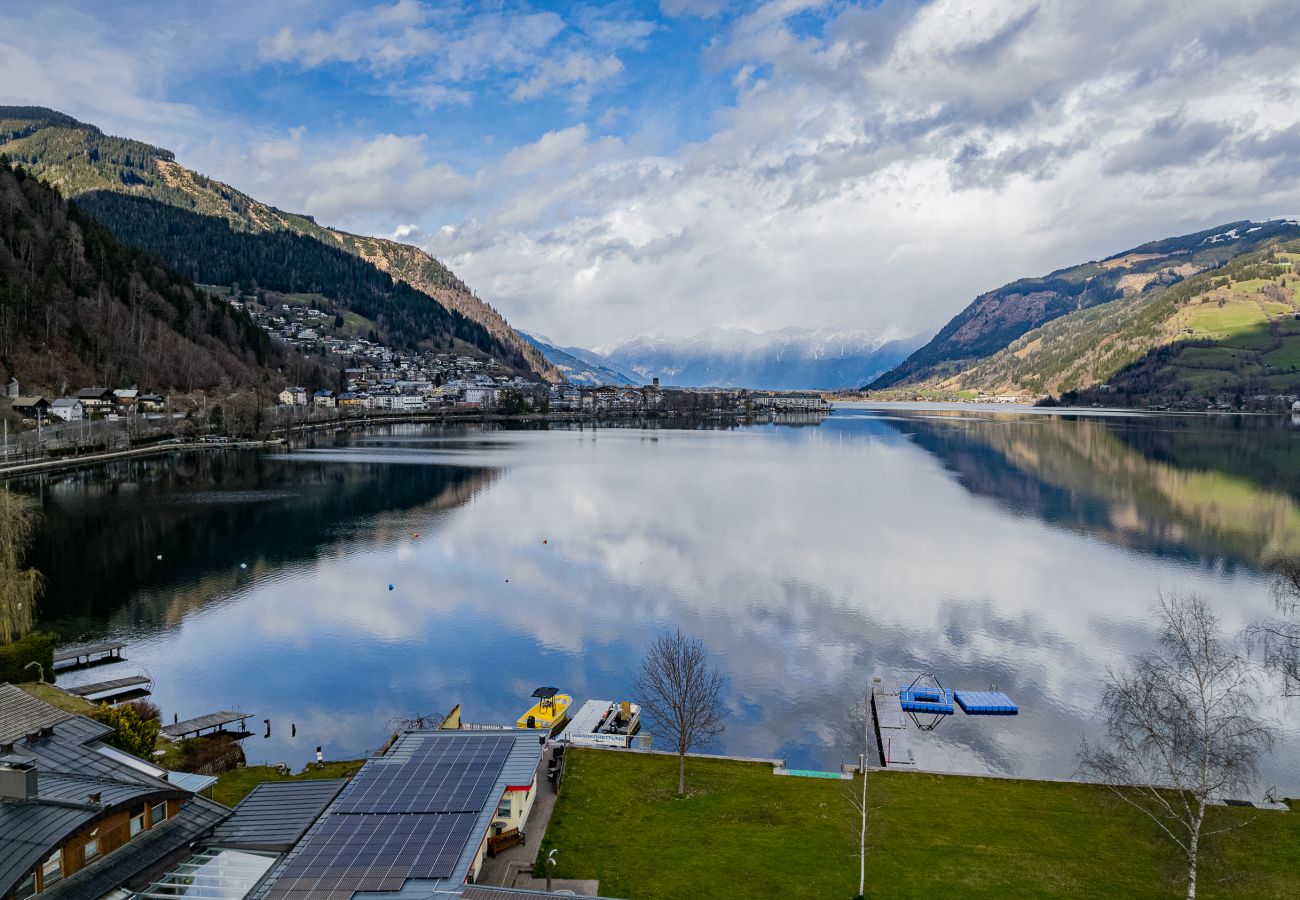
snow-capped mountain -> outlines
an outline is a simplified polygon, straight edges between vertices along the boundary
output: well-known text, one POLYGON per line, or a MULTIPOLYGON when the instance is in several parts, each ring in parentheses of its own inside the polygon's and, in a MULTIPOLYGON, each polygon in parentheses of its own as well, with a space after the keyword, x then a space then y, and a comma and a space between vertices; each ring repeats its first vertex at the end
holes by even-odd
POLYGON ((608 364, 635 373, 643 383, 657 376, 664 385, 737 387, 784 390, 799 389, 831 389, 861 387, 902 360, 922 343, 922 339, 891 339, 873 331, 787 328, 762 334, 739 328, 716 328, 688 337, 639 337, 619 342, 599 354, 608 364))
POLYGON ((593 351, 575 347, 559 347, 546 338, 521 332, 520 335, 529 343, 540 351, 546 360, 562 372, 570 383, 581 386, 593 386, 608 385, 613 386, 642 384, 638 374, 620 369, 608 360, 593 351))

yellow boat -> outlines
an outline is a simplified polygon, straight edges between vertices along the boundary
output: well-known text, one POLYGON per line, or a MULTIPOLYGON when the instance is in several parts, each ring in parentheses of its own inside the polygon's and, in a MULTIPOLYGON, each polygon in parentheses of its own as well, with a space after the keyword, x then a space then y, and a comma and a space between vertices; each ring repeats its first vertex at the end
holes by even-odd
POLYGON ((567 711, 572 702, 571 696, 560 693, 557 687, 539 687, 531 695, 537 701, 526 713, 517 720, 516 727, 542 730, 554 733, 567 721, 567 711))

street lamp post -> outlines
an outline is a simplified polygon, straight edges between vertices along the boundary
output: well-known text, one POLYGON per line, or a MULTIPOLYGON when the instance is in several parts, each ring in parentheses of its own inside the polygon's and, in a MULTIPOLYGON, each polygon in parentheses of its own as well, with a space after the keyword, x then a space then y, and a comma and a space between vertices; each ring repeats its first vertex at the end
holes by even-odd
POLYGON ((552 889, 552 873, 554 868, 557 864, 556 856, 558 849, 551 849, 548 854, 545 861, 546 871, 546 890, 549 894, 552 889))

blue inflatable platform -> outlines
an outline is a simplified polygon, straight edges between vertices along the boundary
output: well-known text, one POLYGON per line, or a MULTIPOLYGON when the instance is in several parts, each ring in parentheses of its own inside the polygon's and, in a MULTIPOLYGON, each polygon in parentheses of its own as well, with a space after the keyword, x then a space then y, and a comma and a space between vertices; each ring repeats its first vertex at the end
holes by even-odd
POLYGON ((907 712, 925 713, 940 715, 951 715, 954 711, 952 690, 927 687, 912 687, 900 685, 899 696, 901 709, 907 712))
POLYGON ((966 715, 1018 715, 1018 706, 1004 693, 992 691, 959 691, 954 692, 956 701, 966 715))

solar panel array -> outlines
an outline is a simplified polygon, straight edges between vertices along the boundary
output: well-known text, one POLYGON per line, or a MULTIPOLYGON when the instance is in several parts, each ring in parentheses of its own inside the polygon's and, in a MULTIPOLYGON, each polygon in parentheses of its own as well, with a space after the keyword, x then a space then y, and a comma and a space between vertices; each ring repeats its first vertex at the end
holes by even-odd
POLYGON ((380 763, 368 767, 365 778, 355 779, 341 795, 334 811, 345 813, 431 813, 478 812, 484 804, 484 791, 495 782, 514 742, 513 737, 484 736, 464 739, 424 740, 402 764, 380 763))
POLYGON ((327 816, 305 845, 287 863, 270 892, 271 897, 292 900, 315 898, 322 900, 347 900, 360 891, 398 891, 409 878, 439 879, 451 876, 477 815, 473 813, 448 814, 347 814, 327 816))
POLYGON ((348 900, 355 892, 398 891, 408 879, 442 879, 454 876, 457 864, 485 804, 498 799, 489 795, 515 742, 513 737, 503 735, 461 736, 432 735, 422 740, 402 762, 376 761, 363 768, 343 792, 329 812, 289 858, 268 892, 268 900, 348 900))

